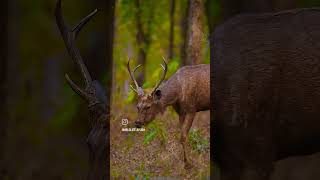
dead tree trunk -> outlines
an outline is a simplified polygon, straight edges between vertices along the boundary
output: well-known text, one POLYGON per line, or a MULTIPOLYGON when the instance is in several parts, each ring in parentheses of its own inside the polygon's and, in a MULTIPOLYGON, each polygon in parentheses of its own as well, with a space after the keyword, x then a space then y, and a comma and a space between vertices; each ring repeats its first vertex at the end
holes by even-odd
POLYGON ((204 7, 204 1, 202 0, 190 0, 189 19, 188 37, 187 52, 187 63, 190 64, 200 64, 202 60, 202 50, 201 52, 202 45, 203 35, 204 37, 203 31, 203 27, 204 7))
POLYGON ((170 3, 170 25, 169 40, 168 57, 169 61, 170 60, 173 58, 174 54, 174 22, 175 6, 175 0, 171 0, 170 3))
POLYGON ((8 2, 9 1, 5 0, 0 4, 2 4, 0 8, 0 103, 0 137, 0 180, 4 177, 6 173, 6 169, 4 161, 4 144, 6 135, 7 127, 8 116, 7 101, 7 77, 8 47, 8 2))

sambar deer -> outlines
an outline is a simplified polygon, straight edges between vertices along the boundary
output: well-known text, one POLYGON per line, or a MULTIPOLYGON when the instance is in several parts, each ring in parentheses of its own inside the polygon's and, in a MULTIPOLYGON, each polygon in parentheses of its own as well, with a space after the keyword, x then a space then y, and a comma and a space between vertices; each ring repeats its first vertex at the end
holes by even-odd
POLYGON ((85 82, 85 88, 81 88, 74 82, 70 78, 67 73, 65 76, 68 83, 74 92, 87 102, 88 106, 89 114, 90 131, 87 137, 87 143, 89 151, 89 163, 90 169, 87 176, 87 180, 104 180, 109 179, 109 171, 107 170, 110 166, 108 152, 109 148, 109 132, 108 130, 110 114, 109 109, 109 98, 106 96, 105 89, 99 82, 100 81, 92 79, 92 78, 83 60, 78 48, 76 46, 76 38, 81 30, 97 12, 97 10, 95 10, 80 21, 74 28, 70 29, 66 24, 62 15, 61 0, 58 0, 56 5, 55 14, 56 22, 67 51, 76 66, 80 72, 85 82))
POLYGON ((138 111, 138 118, 135 122, 136 127, 140 127, 152 121, 155 116, 160 113, 163 113, 168 106, 173 106, 175 110, 179 115, 179 120, 181 131, 181 143, 182 143, 185 166, 187 168, 191 167, 186 153, 187 137, 189 131, 192 125, 196 112, 209 110, 210 106, 210 65, 202 64, 201 65, 185 66, 181 68, 174 74, 163 84, 167 71, 167 64, 164 58, 163 59, 164 64, 160 64, 164 72, 159 83, 158 83, 150 94, 145 94, 143 89, 138 84, 134 76, 134 72, 142 65, 138 65, 132 72, 130 68, 130 59, 128 60, 127 67, 130 76, 136 87, 135 90, 131 85, 131 87, 138 95, 137 109, 138 111))
POLYGON ((213 159, 221 169, 221 180, 269 180, 274 168, 274 164, 278 161, 294 156, 308 155, 320 152, 320 23, 320 8, 302 9, 289 10, 275 13, 253 14, 243 14, 230 19, 217 27, 212 35, 210 44, 212 92, 211 96, 212 108, 213 135, 211 139, 214 144, 213 159))

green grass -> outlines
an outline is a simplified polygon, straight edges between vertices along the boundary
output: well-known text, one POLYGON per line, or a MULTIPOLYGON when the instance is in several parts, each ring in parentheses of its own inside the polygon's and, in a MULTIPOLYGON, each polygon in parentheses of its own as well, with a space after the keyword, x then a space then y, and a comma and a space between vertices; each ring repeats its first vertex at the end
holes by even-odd
POLYGON ((193 150, 197 151, 199 153, 205 152, 205 151, 209 150, 209 140, 203 137, 203 136, 200 131, 201 130, 193 129, 189 132, 188 140, 189 138, 189 142, 193 150))
POLYGON ((147 127, 143 142, 144 145, 148 145, 149 144, 154 140, 157 138, 161 141, 162 144, 165 144, 167 141, 167 133, 165 128, 163 124, 160 122, 156 120, 152 121, 147 127))

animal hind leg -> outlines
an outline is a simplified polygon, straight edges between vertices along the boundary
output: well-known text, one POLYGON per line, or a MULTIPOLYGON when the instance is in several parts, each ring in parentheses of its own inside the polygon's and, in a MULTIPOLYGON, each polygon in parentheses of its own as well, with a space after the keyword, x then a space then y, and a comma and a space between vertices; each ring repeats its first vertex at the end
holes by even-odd
POLYGON ((185 166, 187 169, 191 167, 191 165, 187 157, 187 143, 188 133, 192 125, 193 120, 195 116, 195 113, 189 113, 191 114, 187 114, 184 121, 186 121, 183 124, 181 134, 181 141, 183 149, 183 153, 185 166))
POLYGON ((184 114, 180 114, 179 117, 179 126, 182 133, 183 127, 183 126, 185 119, 186 115, 184 114))

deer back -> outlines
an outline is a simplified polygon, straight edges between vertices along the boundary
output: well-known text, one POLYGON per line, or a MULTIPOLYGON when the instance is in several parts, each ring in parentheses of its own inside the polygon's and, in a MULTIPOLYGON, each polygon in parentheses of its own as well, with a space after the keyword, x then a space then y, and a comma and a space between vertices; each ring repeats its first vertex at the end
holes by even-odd
POLYGON ((270 158, 280 159, 292 155, 307 154, 320 150, 320 144, 311 139, 319 139, 320 117, 320 24, 320 9, 299 9, 277 13, 240 15, 231 19, 217 28, 211 39, 211 67, 213 114, 213 124, 216 128, 214 138, 216 154, 215 158, 221 158, 225 147, 232 147, 229 152, 246 157, 246 152, 250 152, 251 146, 243 146, 243 144, 253 144, 258 136, 265 147, 266 157, 273 152, 270 158), (305 146, 300 146, 303 142, 312 142, 305 146))

